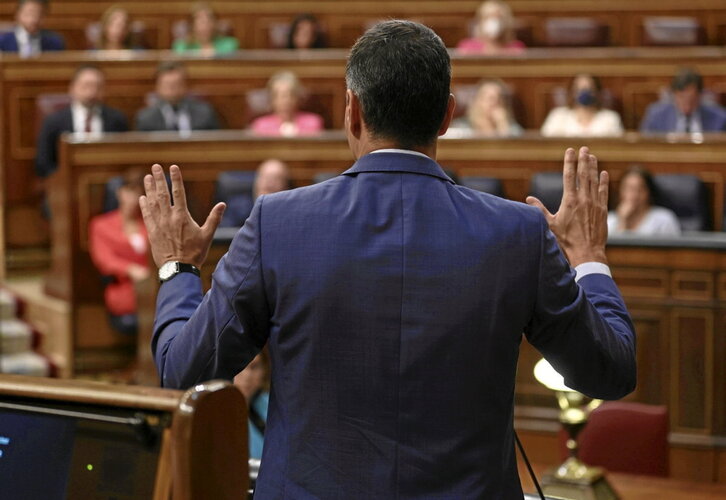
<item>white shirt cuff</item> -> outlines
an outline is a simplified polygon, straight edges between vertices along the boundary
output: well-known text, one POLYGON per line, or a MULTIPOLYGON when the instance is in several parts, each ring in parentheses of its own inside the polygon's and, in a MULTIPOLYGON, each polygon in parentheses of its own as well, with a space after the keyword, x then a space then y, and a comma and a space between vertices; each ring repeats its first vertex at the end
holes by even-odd
POLYGON ((609 266, 603 263, 597 262, 585 262, 575 267, 576 276, 575 279, 576 282, 585 276, 592 274, 604 274, 612 278, 612 275, 609 266))

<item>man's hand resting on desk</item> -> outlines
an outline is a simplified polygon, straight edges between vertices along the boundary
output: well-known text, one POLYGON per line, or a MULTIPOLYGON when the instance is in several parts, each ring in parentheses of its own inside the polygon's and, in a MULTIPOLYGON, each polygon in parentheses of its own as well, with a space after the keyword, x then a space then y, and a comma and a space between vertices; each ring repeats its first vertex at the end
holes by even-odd
POLYGON ((573 268, 585 262, 596 262, 607 263, 605 252, 608 231, 607 227, 608 175, 605 170, 598 175, 597 158, 589 153, 588 148, 582 147, 577 157, 575 150, 570 148, 565 153, 563 176, 563 196, 559 210, 552 215, 537 198, 531 196, 526 199, 528 204, 538 207, 543 213, 560 246, 573 268))
POLYGON ((146 227, 154 260, 158 268, 168 261, 177 261, 201 268, 207 256, 214 233, 220 222, 226 206, 222 202, 213 207, 203 226, 199 226, 192 218, 187 207, 185 191, 179 166, 171 165, 170 172, 174 205, 172 205, 169 191, 162 167, 157 164, 152 166, 152 175, 146 175, 144 180, 145 196, 140 197, 139 202, 146 227))

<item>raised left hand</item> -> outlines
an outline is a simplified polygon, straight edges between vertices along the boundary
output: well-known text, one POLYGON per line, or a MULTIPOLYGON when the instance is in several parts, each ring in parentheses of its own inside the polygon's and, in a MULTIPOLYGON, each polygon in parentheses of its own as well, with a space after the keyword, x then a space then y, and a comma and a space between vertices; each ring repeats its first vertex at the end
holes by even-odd
POLYGON ((226 205, 220 202, 213 207, 204 224, 200 227, 194 220, 188 210, 181 172, 178 166, 172 165, 169 170, 172 184, 173 206, 162 166, 155 164, 152 168, 152 174, 144 177, 145 194, 140 197, 139 202, 149 239, 153 258, 158 268, 168 261, 177 261, 194 265, 201 268, 207 256, 215 230, 221 221, 226 205))

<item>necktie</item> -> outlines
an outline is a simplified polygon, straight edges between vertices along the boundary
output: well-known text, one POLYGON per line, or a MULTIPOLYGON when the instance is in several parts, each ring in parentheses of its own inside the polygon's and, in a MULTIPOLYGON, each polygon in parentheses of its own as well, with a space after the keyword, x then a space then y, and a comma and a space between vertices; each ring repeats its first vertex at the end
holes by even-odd
POLYGON ((92 121, 93 113, 91 108, 88 108, 86 112, 86 118, 85 122, 84 131, 89 134, 92 130, 91 125, 92 125, 92 121))
POLYGON ((690 115, 686 115, 685 120, 685 133, 690 133, 691 131, 691 117, 690 115))

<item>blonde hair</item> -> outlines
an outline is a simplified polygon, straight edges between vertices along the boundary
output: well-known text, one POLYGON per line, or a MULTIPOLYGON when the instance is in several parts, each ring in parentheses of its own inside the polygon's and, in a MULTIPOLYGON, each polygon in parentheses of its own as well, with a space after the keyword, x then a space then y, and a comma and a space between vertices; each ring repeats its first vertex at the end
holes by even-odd
POLYGON ((273 74, 268 81, 267 86, 267 91, 271 94, 275 85, 279 82, 290 82, 295 95, 302 96, 303 92, 303 88, 301 83, 299 79, 294 72, 287 70, 283 70, 273 74))
POLYGON ((511 96, 509 88, 503 80, 496 78, 490 78, 478 81, 476 93, 474 95, 474 99, 468 107, 466 114, 470 124, 474 125, 476 123, 477 115, 477 108, 474 104, 480 92, 487 86, 494 86, 499 90, 501 103, 507 114, 507 117, 510 124, 514 122, 511 101, 511 96))
POLYGON ((125 48, 130 48, 130 39, 131 35, 130 30, 130 15, 127 9, 117 3, 107 8, 102 15, 100 20, 101 28, 99 43, 99 48, 104 49, 108 41, 106 35, 107 28, 113 16, 118 13, 125 15, 127 22, 128 31, 123 42, 125 48))
MULTIPOLYGON (((502 42, 509 43, 515 40, 514 23, 514 16, 511 8, 504 0, 486 0, 481 4, 477 10, 477 18, 479 21, 485 17, 488 10, 494 9, 498 9, 502 14, 503 29, 502 36, 502 42)), ((481 35, 479 23, 476 28, 476 34, 477 36, 481 35)))

